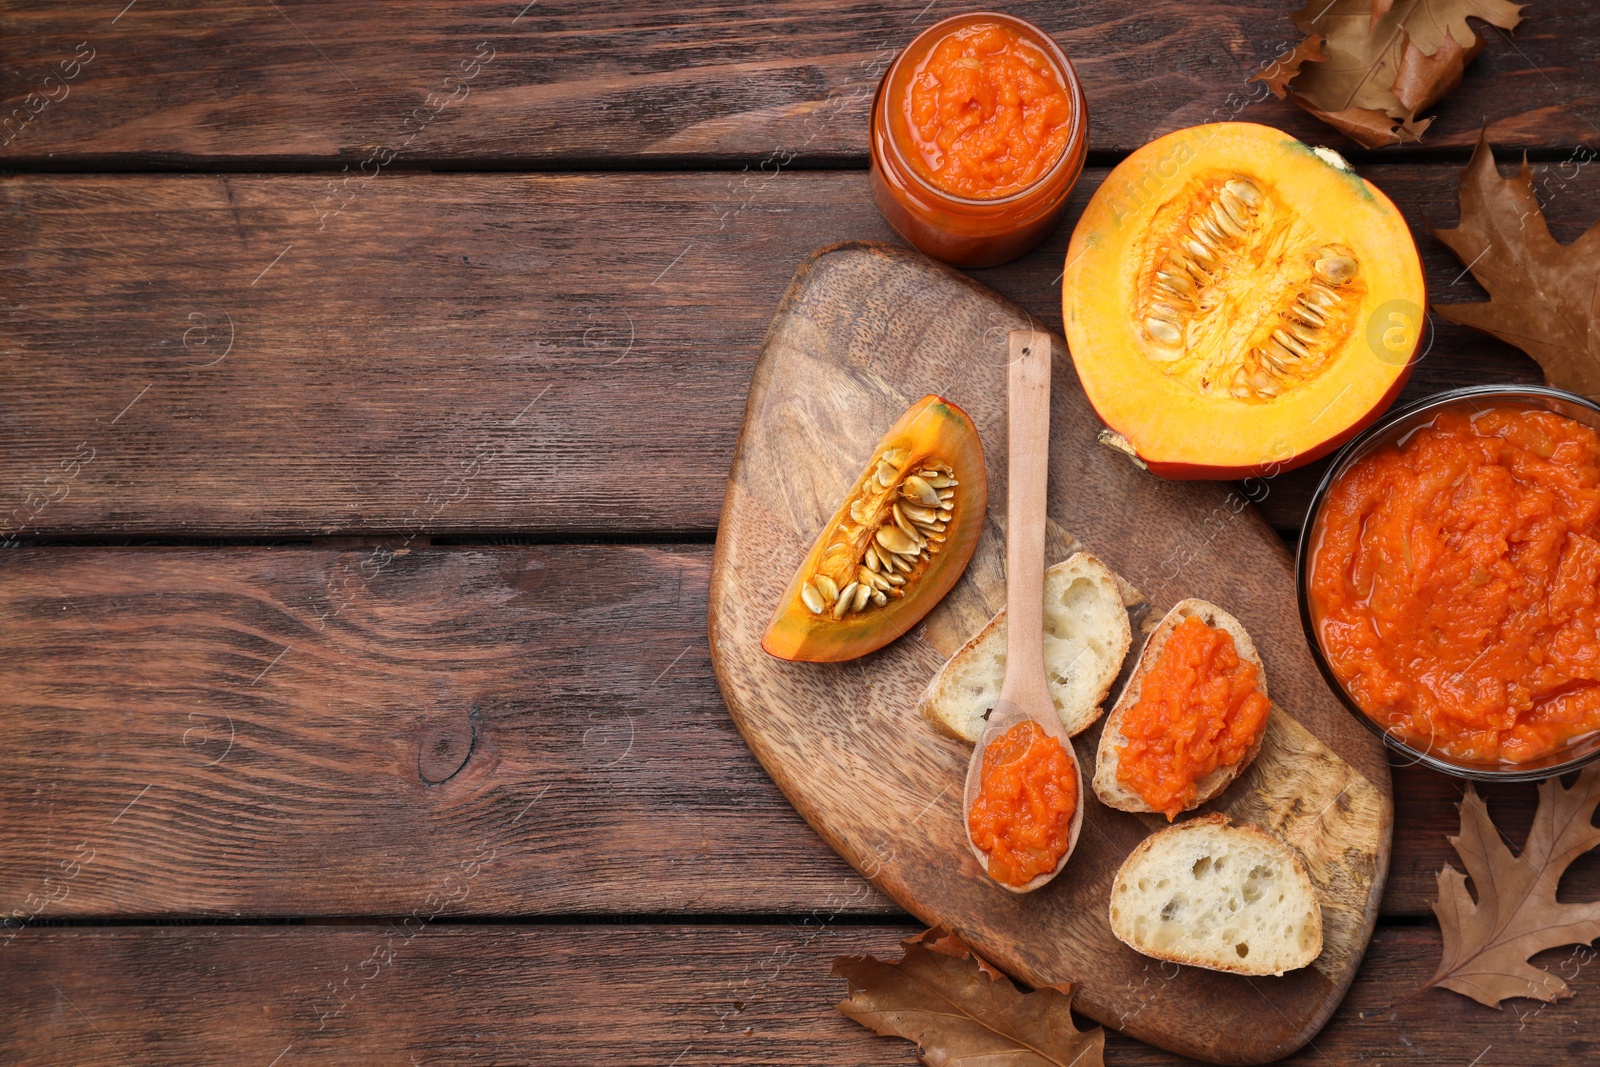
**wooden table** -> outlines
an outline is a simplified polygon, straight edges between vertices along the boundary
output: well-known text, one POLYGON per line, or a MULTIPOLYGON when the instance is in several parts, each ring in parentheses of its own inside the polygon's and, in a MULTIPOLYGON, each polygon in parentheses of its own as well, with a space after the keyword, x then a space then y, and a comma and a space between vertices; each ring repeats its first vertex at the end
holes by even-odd
MULTIPOLYGON (((709 668, 705 611, 710 547, 753 358, 780 291, 807 251, 844 238, 894 239, 866 194, 865 108, 891 54, 950 6, 911 2, 423 3, 287 0, 193 6, 157 0, 3 4, 0 260, 0 539, 0 701, 8 759, 0 790, 0 911, 0 1062, 24 1064, 910 1064, 911 1046, 874 1037, 835 1012, 834 954, 891 951, 912 924, 818 841, 758 767, 727 717, 709 668)), ((1578 990, 1570 1002, 1493 1011, 1437 990, 1400 1004, 1433 971, 1441 941, 1429 907, 1456 819, 1457 782, 1397 767, 1395 847, 1381 925, 1346 1005, 1296 1063, 1376 1060, 1469 1067, 1594 1060, 1600 991, 1588 951, 1546 954, 1578 990)), ((1501 150, 1527 150, 1558 237, 1570 240, 1600 213, 1600 126, 1600 13, 1589 5, 1535 0, 1512 37, 1496 32, 1420 148, 1350 155, 1412 221, 1436 298, 1475 299, 1476 286, 1425 227, 1455 220, 1455 176, 1482 121, 1501 150)), ((1338 136, 1244 80, 1292 36, 1286 2, 1017 4, 1077 61, 1091 103, 1093 148, 1071 217, 1118 159, 1154 134, 1238 116, 1348 149, 1338 136)), ((1466 383, 1537 380, 1534 364, 1510 347, 1440 321, 1406 396, 1466 383)), ((1031 256, 976 275, 1059 329, 1056 279, 1069 225, 1031 256)), ((1262 508, 1286 536, 1299 524, 1316 468, 1276 479, 1262 508)), ((1515 841, 1530 823, 1534 789, 1489 789, 1490 808, 1515 841)), ((1170 1064, 1175 1058, 1111 1034, 1109 1063, 1170 1064)), ((1600 859, 1585 858, 1566 881, 1568 899, 1600 896, 1600 859)))

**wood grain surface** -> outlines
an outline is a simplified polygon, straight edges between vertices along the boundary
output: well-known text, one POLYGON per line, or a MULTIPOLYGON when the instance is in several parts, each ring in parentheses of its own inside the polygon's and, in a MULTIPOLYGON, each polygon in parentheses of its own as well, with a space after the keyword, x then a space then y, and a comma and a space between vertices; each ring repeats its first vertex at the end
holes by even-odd
POLYGON ((7 554, 0 584, 0 704, 10 767, 0 784, 0 914, 45 920, 86 915, 283 915, 402 914, 429 893, 447 897, 451 914, 803 912, 817 906, 882 910, 886 905, 834 858, 777 796, 732 729, 711 681, 704 631, 707 548, 576 547, 463 550, 21 550, 7 554), (465 900, 449 894, 462 866, 492 854, 495 863, 465 900))
MULTIPOLYGON (((654 164, 732 162, 771 168, 864 159, 868 108, 882 71, 917 31, 963 8, 949 3, 692 0, 663 4, 432 0, 389 4, 380 20, 359 0, 311 0, 210 4, 201 20, 185 6, 122 0, 31 1, 6 4, 0 30, 9 47, 0 74, 0 101, 14 122, 0 138, 0 159, 45 167, 302 164, 325 159, 358 170, 460 161, 538 167, 617 161, 654 164)), ((1124 153, 1173 128, 1233 118, 1261 121, 1347 148, 1349 142, 1247 78, 1298 41, 1283 0, 1124 3, 1088 0, 1065 5, 1026 0, 1005 7, 1052 33, 1077 67, 1087 97, 1093 150, 1124 153)), ((1487 29, 1488 45, 1457 91, 1437 106, 1425 147, 1469 146, 1485 120, 1498 143, 1546 148, 1594 142, 1600 107, 1600 58, 1589 45, 1600 31, 1600 16, 1590 4, 1531 4, 1513 35, 1487 29)))
MULTIPOLYGON (((0 586, 0 710, 12 769, 0 782, 0 916, 21 911, 30 923, 109 916, 323 916, 407 912, 483 842, 510 842, 448 915, 592 913, 898 914, 898 908, 857 876, 803 822, 760 767, 724 712, 711 670, 704 623, 711 547, 694 545, 436 548, 292 549, 30 549, 7 553, 0 586), (480 741, 455 779, 428 787, 459 764, 475 729, 480 741), (584 833, 603 833, 610 859, 581 847, 584 833), (61 876, 91 848, 95 859, 64 887, 61 876), (492 786, 472 763, 494 752, 492 786), (489 698, 473 724, 470 701, 489 698), (415 655, 423 626, 428 656, 415 655)), ((1437 871, 1456 857, 1444 838, 1455 830, 1459 783, 1419 768, 1397 768, 1393 778, 1398 821, 1383 916, 1430 920, 1437 871)), ((1497 824, 1517 843, 1531 824, 1535 787, 1509 784, 1483 790, 1497 824)), ((1600 854, 1579 859, 1563 883, 1564 899, 1600 898, 1600 854)))
MULTIPOLYGON (((0 1064, 911 1064, 910 1045, 872 1036, 831 1009, 845 990, 826 970, 836 952, 892 954, 914 923, 807 827, 754 758, 718 697, 705 630, 712 538, 756 353, 785 284, 809 251, 837 240, 892 240, 865 190, 865 111, 879 72, 916 30, 958 9, 918 0, 676 0, 666 5, 528 0, 218 0, 10 0, 0 5, 0 547, 0 608, 0 711, 9 767, 0 790, 0 1064)), ((1024 3, 1011 9, 1045 26, 1075 59, 1089 97, 1093 153, 1068 221, 1032 256, 976 275, 1058 331, 1057 274, 1076 213, 1116 159, 1158 133, 1219 117, 1262 121, 1340 149, 1348 142, 1245 79, 1295 35, 1288 0, 1024 3)), ((1399 820, 1379 927, 1348 999, 1292 1064, 1400 1061, 1435 1067, 1587 1062, 1596 1058, 1592 952, 1561 949, 1538 958, 1577 989, 1573 1001, 1492 1012, 1446 993, 1414 994, 1440 954, 1431 901, 1461 785, 1403 766, 1392 771, 1399 820)), ((1532 149, 1537 191, 1563 240, 1594 222, 1600 169, 1582 164, 1600 136, 1600 8, 1535 0, 1512 35, 1495 32, 1420 147, 1353 155, 1413 223, 1434 298, 1477 300, 1478 289, 1425 227, 1455 220, 1455 172, 1483 122, 1508 166, 1516 148, 1532 149)), ((1441 321, 1406 395, 1486 381, 1535 381, 1538 371, 1515 349, 1441 321)), ((1258 506, 1281 533, 1297 531, 1316 469, 1273 479, 1258 506)), ((1519 843, 1533 818, 1533 786, 1484 788, 1496 825, 1519 843)), ((1188 1061, 1111 1032, 1108 1063, 1172 1067, 1188 1061)), ((1600 855, 1584 856, 1562 881, 1563 900, 1600 898, 1600 855)), ((1160 1012, 1168 982, 1156 964, 1136 976, 1137 1013, 1160 1012)), ((1271 1025, 1273 979, 1241 992, 1271 1025)))
MULTIPOLYGON (((386 175, 318 229, 319 179, 299 176, 29 177, 0 178, 0 273, 10 297, 0 306, 0 373, 8 393, 0 431, 0 540, 19 531, 40 536, 264 537, 373 532, 468 536, 705 535, 713 532, 755 353, 785 283, 808 252, 833 240, 893 238, 871 203, 863 173, 816 172, 759 179, 722 174, 386 175)), ((1366 167, 1414 225, 1434 299, 1476 299, 1476 286, 1423 223, 1456 219, 1455 167, 1366 167)), ((1437 333, 1404 396, 1480 381, 1536 381, 1535 364, 1507 345, 1435 318, 1437 333)), ((1037 253, 976 276, 1059 330, 1058 276, 1072 221, 1106 171, 1092 168, 1078 185, 1069 219, 1037 253)), ((1584 167, 1569 181, 1555 164, 1535 167, 1559 236, 1569 241, 1595 218, 1600 168, 1584 167)), ((1317 468, 1286 474, 1253 495, 1279 529, 1298 529, 1317 468)))
MULTIPOLYGON (((1222 484, 1167 481, 1138 470, 1094 442, 1098 424, 1066 360, 1057 360, 1051 398, 1047 564, 1085 546, 1139 591, 1131 610, 1142 619, 1192 595, 1222 604, 1247 627, 1266 664, 1275 704, 1268 742, 1236 785, 1206 807, 1273 830, 1303 851, 1323 910, 1324 950, 1312 966, 1269 981, 1278 1012, 1262 1020, 1241 977, 1183 967, 1163 989, 1161 1012, 1139 1013, 1138 976, 1149 961, 1114 939, 1105 913, 1112 879, 1128 852, 1162 820, 1115 811, 1085 795, 1084 828, 1071 862, 1052 884, 1023 897, 987 880, 969 848, 960 807, 970 750, 917 717, 916 697, 942 663, 1005 603, 1006 379, 1009 333, 1032 326, 1026 313, 964 276, 897 247, 849 244, 819 251, 799 269, 769 332, 756 368, 720 523, 709 600, 712 660, 728 709, 754 752, 807 821, 858 870, 924 922, 948 924, 1004 970, 1032 985, 1079 984, 1080 1010, 1152 1044, 1213 1062, 1268 1063, 1302 1046, 1331 1014, 1355 973, 1372 928, 1388 864, 1391 814, 1387 764, 1380 743, 1340 706, 1317 674, 1298 629, 1291 562, 1280 541, 1246 505, 1229 512, 1222 484), (789 663, 765 654, 759 643, 774 604, 819 530, 869 459, 874 442, 911 402, 928 392, 946 396, 969 413, 983 439, 990 488, 988 522, 964 577, 914 632, 870 656, 842 664, 789 663)), ((1079 742, 1080 762, 1095 750, 1098 726, 1079 742)))
MULTIPOLYGON (((858 927, 812 915, 782 923, 714 927, 669 925, 477 926, 399 921, 335 926, 31 929, 0 950, 7 981, 7 1010, 0 1014, 0 1048, 18 1050, 30 1067, 170 1067, 326 1063, 364 1067, 598 1063, 613 1067, 732 1067, 834 1064, 907 1067, 916 1060, 910 1043, 877 1037, 832 1009, 845 995, 845 983, 828 974, 832 957, 845 954, 898 958, 898 942, 916 927, 858 927)), ((1591 1063, 1600 1050, 1593 1028, 1594 959, 1559 950, 1537 958, 1574 982, 1577 998, 1544 1007, 1521 1002, 1501 1014, 1438 990, 1401 1004, 1431 974, 1439 953, 1438 933, 1430 929, 1380 929, 1350 996, 1314 1043, 1283 1062, 1298 1067, 1387 1061, 1481 1067, 1591 1063)), ((1108 1031, 1106 1062, 1121 1067, 1173 1067, 1192 1062, 1108 1031)), ((1141 978, 1149 1010, 1158 1010, 1166 982, 1155 966, 1141 978)), ((1256 980, 1246 994, 1264 1017, 1273 1013, 1271 980, 1256 980)))

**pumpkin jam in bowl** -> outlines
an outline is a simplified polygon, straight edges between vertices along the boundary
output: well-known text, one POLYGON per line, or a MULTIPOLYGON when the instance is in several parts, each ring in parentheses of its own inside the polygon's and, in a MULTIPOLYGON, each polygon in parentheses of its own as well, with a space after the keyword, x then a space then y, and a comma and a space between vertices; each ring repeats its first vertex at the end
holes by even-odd
POLYGON ((870 116, 871 181, 875 203, 888 221, 908 241, 929 256, 966 267, 991 266, 1014 259, 1036 246, 1058 223, 1083 165, 1087 143, 1087 116, 1083 95, 1071 64, 1050 37, 1025 20, 997 13, 975 12, 943 20, 917 36, 895 59, 881 81, 870 116))
POLYGON ((1300 610, 1314 656, 1336 693, 1393 748, 1437 770, 1472 779, 1528 780, 1563 773, 1600 757, 1600 405, 1555 389, 1490 386, 1440 393, 1391 416, 1346 446, 1318 487, 1299 545, 1300 610))

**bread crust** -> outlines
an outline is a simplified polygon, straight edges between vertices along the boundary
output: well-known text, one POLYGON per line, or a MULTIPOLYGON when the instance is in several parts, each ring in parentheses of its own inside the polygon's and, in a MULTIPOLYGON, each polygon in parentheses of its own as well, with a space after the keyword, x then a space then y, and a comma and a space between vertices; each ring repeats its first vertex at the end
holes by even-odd
MULTIPOLYGON (((1100 800, 1108 806, 1128 812, 1147 813, 1154 811, 1139 794, 1123 786, 1117 779, 1117 766, 1128 739, 1121 733, 1121 725, 1128 711, 1138 700, 1144 679, 1156 662, 1175 628, 1186 618, 1196 616, 1209 626, 1225 630, 1233 637, 1238 654, 1256 666, 1258 690, 1270 700, 1265 667, 1250 637, 1238 620, 1215 604, 1192 597, 1175 604, 1151 635, 1140 655, 1139 662, 1106 720, 1097 751, 1093 787, 1100 800)), ((1231 784, 1258 755, 1266 732, 1266 722, 1250 747, 1238 763, 1219 767, 1196 783, 1196 799, 1182 810, 1189 811, 1213 799, 1231 784)))
MULTIPOLYGON (((929 682, 917 705, 918 713, 943 734, 974 745, 978 737, 962 727, 961 698, 953 692, 957 674, 998 629, 1006 614, 1003 609, 993 617, 946 662, 929 682)), ((1126 610, 1120 607, 1115 614, 1115 632, 1102 635, 1106 644, 1112 648, 1114 661, 1104 665, 1091 701, 1084 707, 1067 709, 1071 714, 1063 717, 1063 728, 1072 737, 1090 728, 1102 716, 1104 706, 1132 644, 1132 633, 1126 610)), ((1080 551, 1045 570, 1046 584, 1061 574, 1088 578, 1120 606, 1123 602, 1120 584, 1114 572, 1090 552, 1080 551)), ((980 719, 978 734, 983 730, 980 719)))

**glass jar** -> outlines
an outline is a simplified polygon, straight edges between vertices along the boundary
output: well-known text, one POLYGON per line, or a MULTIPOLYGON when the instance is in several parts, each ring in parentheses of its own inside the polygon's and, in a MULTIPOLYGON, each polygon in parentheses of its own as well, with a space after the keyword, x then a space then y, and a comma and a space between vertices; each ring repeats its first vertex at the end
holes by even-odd
POLYGON ((929 256, 963 267, 988 267, 1015 259, 1038 245, 1058 224, 1084 162, 1087 146, 1087 111, 1075 69, 1052 39, 1028 21, 999 13, 974 12, 945 19, 923 31, 894 59, 881 82, 872 107, 870 125, 871 182, 875 203, 888 222, 904 239, 929 256), (974 199, 951 194, 921 175, 909 160, 915 149, 905 107, 914 77, 936 47, 951 35, 982 23, 996 23, 1037 48, 1051 62, 1068 97, 1071 109, 1067 142, 1052 166, 1023 189, 998 199, 974 199))

